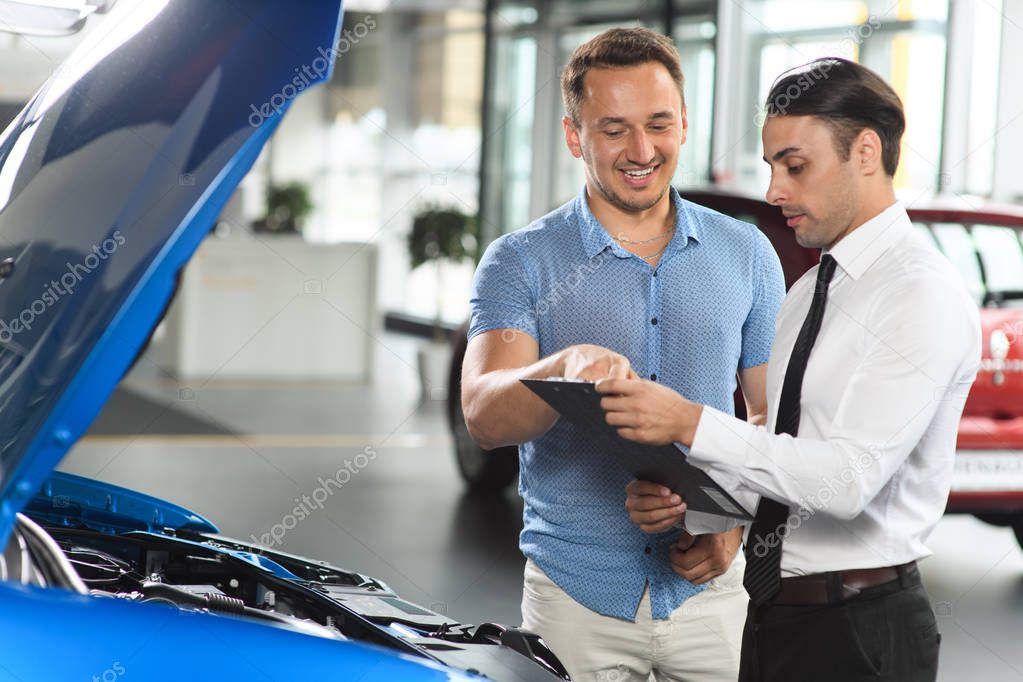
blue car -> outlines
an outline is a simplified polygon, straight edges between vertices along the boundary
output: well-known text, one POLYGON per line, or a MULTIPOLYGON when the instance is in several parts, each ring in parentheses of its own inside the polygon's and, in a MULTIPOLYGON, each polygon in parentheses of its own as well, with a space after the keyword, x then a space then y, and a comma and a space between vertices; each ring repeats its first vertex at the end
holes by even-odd
POLYGON ((0 681, 127 680, 545 680, 568 679, 563 667, 535 634, 491 624, 468 626, 403 600, 380 581, 358 573, 222 537, 213 523, 172 503, 53 469, 92 422, 151 334, 170 301, 179 274, 296 96, 330 76, 340 27, 341 3, 324 0, 123 0, 34 97, 0 138, 0 549, 0 681))

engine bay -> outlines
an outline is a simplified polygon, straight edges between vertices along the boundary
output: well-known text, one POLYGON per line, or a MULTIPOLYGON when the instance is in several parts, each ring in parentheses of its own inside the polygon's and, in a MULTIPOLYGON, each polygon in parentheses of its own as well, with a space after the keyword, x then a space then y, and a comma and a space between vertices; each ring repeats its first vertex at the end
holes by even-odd
POLYGON ((353 640, 423 657, 495 679, 522 680, 569 679, 562 665, 536 634, 489 623, 477 626, 466 625, 400 598, 387 585, 371 577, 283 553, 267 550, 226 538, 184 530, 108 532, 87 527, 41 526, 21 515, 18 526, 0 560, 0 579, 43 587, 62 587, 103 599, 116 599, 252 620, 306 634, 336 640, 353 640))

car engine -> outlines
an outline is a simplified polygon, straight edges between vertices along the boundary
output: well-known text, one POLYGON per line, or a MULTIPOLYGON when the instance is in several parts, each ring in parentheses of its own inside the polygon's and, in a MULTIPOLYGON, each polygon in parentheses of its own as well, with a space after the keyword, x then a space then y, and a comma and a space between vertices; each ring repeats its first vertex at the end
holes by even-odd
POLYGON ((490 623, 477 626, 465 625, 402 599, 385 584, 370 577, 306 559, 249 545, 232 539, 184 530, 109 532, 92 527, 42 526, 27 516, 19 514, 16 529, 0 559, 0 579, 41 587, 60 587, 98 598, 119 599, 259 621, 268 625, 328 639, 360 641, 427 658, 497 680, 568 680, 568 675, 556 657, 535 634, 490 623))

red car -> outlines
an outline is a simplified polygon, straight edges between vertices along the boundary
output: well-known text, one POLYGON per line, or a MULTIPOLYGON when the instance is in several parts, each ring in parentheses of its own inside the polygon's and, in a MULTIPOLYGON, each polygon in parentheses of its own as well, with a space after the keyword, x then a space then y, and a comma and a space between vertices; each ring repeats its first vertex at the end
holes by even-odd
MULTIPOLYGON (((1018 541, 1023 545, 1023 209, 1016 207, 974 207, 962 201, 908 207, 908 213, 915 226, 956 266, 979 305, 983 336, 983 357, 980 371, 968 398, 960 427, 953 484, 946 512, 972 514, 989 523, 1013 527, 1018 541)), ((800 247, 778 208, 759 199, 720 190, 682 192, 687 199, 758 226, 769 238, 781 259, 787 288, 818 261, 818 252, 800 247)), ((484 452, 470 438, 462 418, 459 389, 461 364, 466 342, 463 333, 456 335, 448 405, 460 471, 471 488, 495 490, 512 483, 518 471, 517 449, 513 447, 484 452)), ((744 406, 741 398, 735 403, 740 414, 744 406)))

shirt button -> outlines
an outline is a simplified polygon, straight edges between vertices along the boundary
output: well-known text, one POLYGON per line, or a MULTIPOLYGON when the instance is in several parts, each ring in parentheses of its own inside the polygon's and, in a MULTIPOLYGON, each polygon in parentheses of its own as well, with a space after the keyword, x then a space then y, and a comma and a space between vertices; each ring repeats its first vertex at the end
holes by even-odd
POLYGON ((646 546, 644 550, 644 554, 648 554, 647 555, 651 554, 652 550, 652 549, 649 545, 647 546, 646 546))
POLYGON ((655 269, 652 274, 653 277, 657 277, 658 275, 657 271, 655 269))
POLYGON ((650 378, 652 381, 656 381, 657 379, 657 375, 656 373, 652 373, 651 375, 650 373, 650 378))
POLYGON ((655 317, 651 319, 651 324, 653 325, 657 325, 658 323, 658 319, 655 317))

